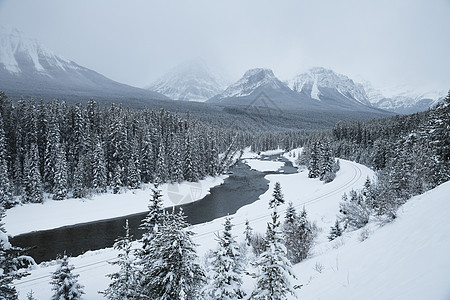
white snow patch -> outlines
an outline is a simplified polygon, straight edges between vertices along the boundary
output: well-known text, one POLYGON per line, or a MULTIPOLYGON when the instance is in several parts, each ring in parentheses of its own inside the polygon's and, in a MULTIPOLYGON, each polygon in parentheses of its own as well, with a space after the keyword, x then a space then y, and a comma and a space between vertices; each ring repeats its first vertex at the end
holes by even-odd
POLYGON ((274 171, 276 171, 283 166, 284 166, 284 162, 272 161, 268 161, 256 159, 246 159, 244 162, 249 165, 251 169, 257 170, 261 172, 274 171))

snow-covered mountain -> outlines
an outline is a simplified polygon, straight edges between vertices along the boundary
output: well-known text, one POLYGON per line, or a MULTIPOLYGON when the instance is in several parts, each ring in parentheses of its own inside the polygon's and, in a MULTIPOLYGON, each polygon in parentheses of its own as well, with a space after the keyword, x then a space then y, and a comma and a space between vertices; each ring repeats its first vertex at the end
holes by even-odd
POLYGON ((376 89, 369 81, 362 81, 361 85, 365 90, 369 100, 372 104, 374 106, 382 109, 405 114, 418 112, 427 110, 429 108, 434 106, 445 98, 447 91, 429 90, 425 92, 412 90, 412 89, 405 86, 398 86, 382 89, 376 89))
POLYGON ((225 87, 224 81, 218 76, 212 73, 203 60, 198 59, 181 64, 146 88, 149 90, 160 93, 174 100, 194 101, 203 102, 223 91, 225 87))
POLYGON ((333 111, 350 112, 372 112, 378 114, 385 114, 386 112, 381 111, 371 106, 363 89, 346 76, 337 74, 332 71, 321 68, 315 68, 306 73, 299 75, 286 83, 278 79, 270 69, 257 68, 248 70, 241 79, 231 85, 222 93, 208 100, 207 102, 238 106, 246 105, 272 107, 285 111, 312 111, 321 112, 325 111, 329 112, 333 111), (265 96, 260 99, 261 95, 265 96))
POLYGON ((318 105, 306 97, 302 97, 293 91, 284 83, 275 76, 272 70, 263 68, 257 68, 246 71, 242 78, 230 86, 223 92, 207 101, 211 103, 219 103, 229 105, 241 105, 263 106, 270 108, 285 109, 283 108, 315 107, 318 105))
POLYGON ((370 103, 363 87, 360 86, 347 76, 337 73, 332 70, 319 67, 315 67, 304 73, 298 75, 288 81, 289 87, 296 92, 305 94, 316 100, 321 101, 327 98, 342 101, 358 102, 361 104, 370 106, 370 103))
POLYGON ((141 99, 168 99, 163 95, 116 82, 94 71, 79 65, 72 61, 62 58, 43 46, 36 40, 25 37, 23 33, 15 29, 10 29, 0 26, 0 87, 8 96, 18 97, 22 96, 27 97, 86 97, 109 97, 113 100, 129 98, 141 99))

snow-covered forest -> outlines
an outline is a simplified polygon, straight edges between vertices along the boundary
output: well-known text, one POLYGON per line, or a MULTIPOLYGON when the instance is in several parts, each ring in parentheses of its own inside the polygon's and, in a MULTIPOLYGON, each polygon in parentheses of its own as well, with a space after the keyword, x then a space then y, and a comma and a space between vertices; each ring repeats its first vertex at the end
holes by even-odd
MULTIPOLYGON (((114 246, 118 254, 112 262, 116 267, 114 272, 108 275, 110 282, 108 288, 99 292, 107 299, 289 299, 301 294, 303 282, 299 282, 295 265, 310 257, 312 248, 321 232, 332 242, 346 233, 363 228, 374 219, 385 225, 398 219, 400 209, 412 196, 419 195, 450 180, 450 92, 444 102, 425 112, 368 121, 341 121, 328 131, 310 131, 260 132, 252 130, 216 128, 193 119, 164 111, 134 110, 115 105, 101 107, 92 100, 86 105, 68 106, 62 102, 37 103, 32 100, 11 103, 2 93, 0 128, 0 191, 2 211, 18 204, 44 202, 47 196, 59 201, 69 197, 82 198, 91 193, 119 193, 124 189, 138 189, 142 183, 155 183, 150 201, 148 217, 140 224, 144 234, 138 244, 133 243, 126 224, 124 236, 119 238, 114 246), (158 184, 165 182, 197 181, 207 176, 215 176, 226 171, 244 151, 249 146, 255 152, 280 148, 287 152, 302 146, 304 151, 295 151, 291 159, 299 167, 306 166, 310 180, 317 178, 328 185, 336 178, 340 168, 339 158, 358 162, 372 168, 376 176, 366 179, 363 187, 343 194, 335 220, 326 233, 308 218, 308 210, 296 208, 283 194, 283 186, 276 182, 267 209, 270 213, 265 232, 253 232, 251 221, 246 223, 244 244, 232 233, 233 219, 227 217, 216 237, 217 245, 202 258, 198 255, 193 238, 194 234, 180 209, 169 213, 163 210, 158 184), (248 282, 255 285, 249 289, 248 282)), ((33 262, 9 243, 4 228, 1 224, 0 282, 2 298, 18 299, 13 281, 27 274, 17 270, 33 262)), ((83 299, 82 286, 65 256, 53 275, 54 299, 83 299)), ((317 272, 321 273, 322 266, 316 265, 317 272)), ((30 292, 27 299, 34 299, 30 292)))

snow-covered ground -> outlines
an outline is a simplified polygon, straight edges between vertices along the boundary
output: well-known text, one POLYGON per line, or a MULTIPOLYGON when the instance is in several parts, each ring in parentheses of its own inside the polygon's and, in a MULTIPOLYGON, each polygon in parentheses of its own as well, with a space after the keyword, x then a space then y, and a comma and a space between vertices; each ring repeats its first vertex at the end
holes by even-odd
MULTIPOLYGON (((110 193, 95 195, 88 199, 68 199, 61 201, 47 200, 42 204, 28 204, 15 207, 6 211, 6 216, 3 220, 8 234, 12 236, 34 231, 51 229, 64 226, 118 217, 147 211, 153 185, 142 185, 142 189, 128 190, 120 194, 112 194, 110 193)), ((196 183, 188 182, 169 184, 163 184, 159 187, 162 189, 164 205, 166 207, 170 207, 174 205, 183 204, 199 200, 206 196, 212 187, 222 184, 227 175, 215 177, 209 177, 196 183)))
MULTIPOLYGON (((303 284, 302 289, 297 292, 300 299, 450 299, 450 256, 447 252, 450 248, 450 203, 447 198, 450 193, 450 183, 445 184, 421 196, 415 197, 402 208, 399 218, 393 223, 380 228, 375 223, 369 224, 371 232, 367 240, 360 242, 360 231, 346 233, 340 240, 328 242, 326 237, 335 220, 342 194, 353 188, 361 188, 367 176, 374 176, 373 172, 364 166, 341 159, 341 169, 333 182, 326 184, 316 179, 307 179, 307 172, 292 174, 267 175, 270 185, 269 190, 257 201, 238 210, 233 217, 233 232, 239 241, 243 240, 244 223, 247 218, 255 231, 264 233, 270 213, 268 204, 275 182, 280 181, 286 201, 292 201, 298 210, 305 206, 310 220, 314 221, 322 230, 319 235, 312 257, 294 266, 298 280, 297 284, 303 284)), ((106 288, 109 282, 105 275, 114 271, 115 267, 109 265, 107 261, 115 258, 117 253, 112 248, 87 253, 70 260, 76 267, 75 272, 80 274, 79 281, 85 285, 85 299, 104 299, 97 292, 106 288)), ((30 275, 17 282, 17 288, 20 292, 20 299, 26 299, 26 293, 32 289, 37 299, 49 299, 51 294, 50 275, 55 269, 54 263, 40 264, 30 275)), ((215 233, 222 229, 224 217, 210 222, 194 226, 193 231, 197 233, 194 237, 200 257, 216 246, 215 233)), ((252 288, 253 282, 252 278, 245 277, 245 287, 252 288)), ((287 204, 279 208, 283 212, 287 204)), ((273 165, 274 171, 279 167, 273 165)))
POLYGON ((269 171, 275 171, 284 166, 284 162, 276 161, 269 161, 257 159, 247 159, 243 161, 248 165, 249 165, 251 169, 257 170, 262 172, 269 171))

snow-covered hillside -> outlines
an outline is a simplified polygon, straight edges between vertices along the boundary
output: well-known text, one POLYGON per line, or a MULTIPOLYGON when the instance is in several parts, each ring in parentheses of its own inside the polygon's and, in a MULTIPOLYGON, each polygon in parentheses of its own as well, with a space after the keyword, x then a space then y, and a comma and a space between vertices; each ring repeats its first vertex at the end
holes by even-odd
POLYGON ((225 87, 223 80, 221 80, 219 76, 214 75, 209 69, 203 60, 193 60, 180 65, 175 68, 167 74, 150 85, 146 89, 160 93, 174 100, 193 101, 203 102, 223 91, 225 87))
POLYGON ((337 73, 332 70, 319 67, 315 67, 306 72, 296 76, 288 82, 290 88, 299 93, 304 93, 308 95, 313 99, 321 101, 320 97, 325 96, 329 92, 326 90, 334 90, 349 100, 355 100, 365 105, 371 105, 364 89, 347 76, 337 73))

